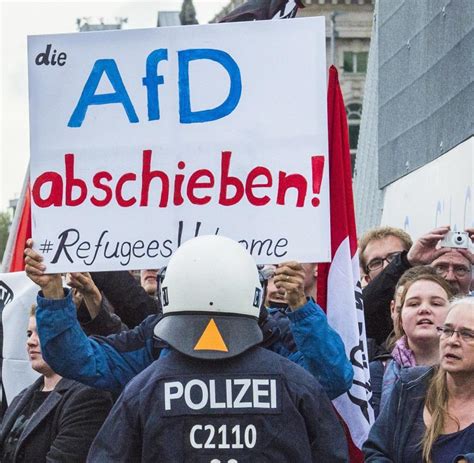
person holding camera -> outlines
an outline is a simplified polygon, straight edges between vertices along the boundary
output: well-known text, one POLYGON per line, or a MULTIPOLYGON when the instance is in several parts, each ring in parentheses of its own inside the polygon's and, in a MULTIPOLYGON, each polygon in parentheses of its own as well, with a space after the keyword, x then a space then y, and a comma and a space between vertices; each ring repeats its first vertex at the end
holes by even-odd
MULTIPOLYGON (((364 237, 373 234, 374 230, 370 230, 360 239, 359 250, 361 257, 361 264, 365 265, 365 272, 369 273, 370 267, 380 260, 385 261, 376 275, 372 277, 363 291, 363 295, 366 323, 367 337, 375 339, 375 344, 379 346, 383 344, 393 329, 390 308, 397 282, 405 271, 412 267, 419 265, 429 265, 451 285, 453 293, 457 296, 463 296, 469 294, 470 290, 474 257, 473 249, 474 229, 469 228, 464 232, 451 232, 450 226, 443 226, 434 229, 422 236, 407 249, 408 240, 404 241, 405 250, 400 243, 400 248, 390 254, 390 259, 376 253, 368 260, 366 255, 370 242, 364 237)), ((381 242, 385 240, 375 235, 374 240, 381 242)), ((369 359, 373 359, 369 352, 369 359)))
POLYGON ((447 248, 450 250, 433 261, 431 265, 436 271, 441 276, 450 284, 454 292, 458 296, 468 295, 470 291, 472 279, 472 268, 474 260, 473 253, 469 248, 447 248))

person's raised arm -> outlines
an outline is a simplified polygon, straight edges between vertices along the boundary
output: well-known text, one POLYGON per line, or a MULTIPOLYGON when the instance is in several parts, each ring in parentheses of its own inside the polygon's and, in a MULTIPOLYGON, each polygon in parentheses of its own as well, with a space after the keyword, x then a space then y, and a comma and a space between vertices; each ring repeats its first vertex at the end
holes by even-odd
POLYGON ((67 284, 72 288, 73 298, 77 308, 77 316, 82 328, 87 335, 97 335, 106 336, 129 329, 114 312, 114 308, 97 287, 88 272, 81 273, 68 273, 66 279, 67 284))
POLYGON ((148 316, 156 314, 160 312, 160 308, 158 300, 148 295, 146 292, 128 271, 110 271, 106 272, 91 272, 91 276, 95 284, 115 309, 115 313, 121 318, 122 322, 130 328, 137 326, 148 316))
POLYGON ((70 287, 75 289, 82 297, 82 299, 92 320, 96 318, 100 313, 102 301, 102 294, 95 284, 88 272, 81 273, 79 272, 72 272, 67 274, 66 278, 66 282, 70 287))
POLYGON ((52 299, 60 299, 64 298, 64 292, 62 284, 62 278, 60 274, 54 273, 49 274, 45 273, 46 267, 43 262, 43 257, 37 252, 32 249, 33 242, 30 238, 27 242, 24 253, 25 257, 24 261, 25 265, 25 271, 28 277, 41 288, 41 290, 45 298, 52 299))
POLYGON ((149 365, 155 359, 154 353, 153 329, 158 317, 150 317, 133 330, 106 337, 87 338, 77 319, 76 307, 72 300, 71 291, 63 289, 60 275, 55 274, 49 275, 40 254, 31 249, 31 240, 25 252, 25 269, 28 276, 42 288, 38 295, 36 316, 43 357, 54 371, 64 377, 73 379, 93 387, 119 392, 129 380, 149 365))
POLYGON ((443 226, 434 229, 423 235, 413 243, 413 245, 408 252, 407 259, 411 266, 422 265, 430 265, 431 263, 442 255, 450 251, 450 248, 438 247, 438 244, 445 236, 449 232, 450 228, 449 226, 443 226))
POLYGON ((301 264, 295 261, 291 261, 280 264, 275 272, 274 282, 277 289, 286 292, 286 299, 291 311, 288 315, 291 331, 297 347, 298 351, 290 354, 288 358, 304 367, 318 380, 325 391, 332 400, 349 390, 352 384, 353 376, 353 368, 347 357, 344 344, 340 336, 329 324, 326 316, 322 310, 313 300, 306 297, 304 291, 305 272, 301 264))

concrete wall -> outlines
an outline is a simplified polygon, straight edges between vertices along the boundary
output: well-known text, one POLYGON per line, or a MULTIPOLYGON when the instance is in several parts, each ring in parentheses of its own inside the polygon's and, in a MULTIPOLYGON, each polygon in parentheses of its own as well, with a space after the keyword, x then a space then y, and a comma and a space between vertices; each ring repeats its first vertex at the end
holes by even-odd
POLYGON ((474 68, 473 52, 474 48, 474 3, 470 0, 380 0, 378 20, 379 58, 379 123, 378 132, 379 154, 379 187, 385 186, 442 155, 470 137, 473 131, 474 86, 473 82, 474 68))

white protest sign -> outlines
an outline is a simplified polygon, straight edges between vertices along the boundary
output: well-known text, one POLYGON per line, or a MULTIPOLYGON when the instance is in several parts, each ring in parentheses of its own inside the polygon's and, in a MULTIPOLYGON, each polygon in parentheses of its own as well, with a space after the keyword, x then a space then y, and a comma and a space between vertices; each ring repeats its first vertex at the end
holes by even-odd
POLYGON ((328 261, 330 256, 325 44, 324 17, 291 20, 41 36, 28 37, 33 235, 36 247, 44 256, 48 271, 111 270, 129 268, 155 268, 163 264, 181 243, 199 234, 220 234, 240 241, 260 264, 294 259, 305 262, 328 261))

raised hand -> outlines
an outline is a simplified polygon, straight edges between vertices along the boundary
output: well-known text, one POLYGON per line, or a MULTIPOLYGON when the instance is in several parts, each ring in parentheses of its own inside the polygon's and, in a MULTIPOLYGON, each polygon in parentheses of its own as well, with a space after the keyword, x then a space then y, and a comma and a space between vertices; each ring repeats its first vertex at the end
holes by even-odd
POLYGON ((294 261, 280 263, 275 271, 274 283, 278 290, 282 292, 285 292, 288 305, 292 311, 297 309, 306 304, 306 297, 304 291, 304 285, 305 273, 301 263, 294 261))
POLYGON ((92 319, 93 319, 99 314, 102 300, 102 294, 95 284, 90 274, 86 272, 81 273, 76 272, 72 273, 68 273, 66 277, 66 281, 69 286, 82 297, 86 306, 92 319))
POLYGON ((28 277, 42 289, 44 297, 51 299, 59 299, 64 297, 64 293, 62 285, 62 280, 61 275, 56 273, 52 274, 46 273, 46 267, 43 263, 43 259, 42 255, 32 249, 33 242, 30 238, 26 243, 26 247, 24 253, 25 271, 28 277))
POLYGON ((437 247, 439 241, 443 239, 450 229, 450 226, 443 226, 432 230, 418 239, 410 249, 407 255, 407 260, 412 266, 421 265, 429 265, 436 259, 442 255, 450 251, 450 248, 437 247))

